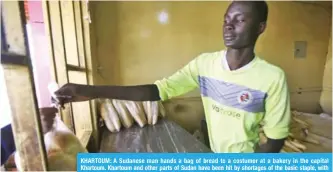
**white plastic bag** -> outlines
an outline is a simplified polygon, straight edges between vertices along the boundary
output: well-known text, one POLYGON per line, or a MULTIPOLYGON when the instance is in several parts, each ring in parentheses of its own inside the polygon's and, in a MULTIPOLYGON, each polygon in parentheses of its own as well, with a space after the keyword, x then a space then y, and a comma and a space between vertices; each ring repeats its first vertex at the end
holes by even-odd
MULTIPOLYGON (((48 163, 48 171, 76 171, 76 158, 78 153, 83 152, 88 152, 85 147, 81 144, 79 140, 66 126, 61 120, 58 114, 55 118, 54 125, 51 131, 44 135, 45 147, 47 155, 48 163)), ((17 166, 18 171, 25 171, 20 166, 20 157, 17 151, 15 154, 15 162, 17 166)))
MULTIPOLYGON (((44 140, 48 163, 48 171, 76 171, 76 158, 78 153, 84 152, 88 152, 84 146, 81 143, 74 133, 69 129, 67 127, 63 122, 58 113, 55 117, 53 125, 50 131, 44 134, 44 140)), ((58 89, 57 83, 53 82, 49 84, 48 88, 53 98, 56 99, 54 92, 58 89)), ((20 157, 18 152, 15 152, 15 161, 18 171, 24 171, 20 165, 20 157)), ((53 104, 53 106, 58 106, 57 104, 53 104)), ((30 145, 33 146, 35 145, 30 145)))
POLYGON ((55 116, 55 127, 50 132, 46 133, 44 138, 45 142, 45 146, 47 153, 49 170, 54 171, 76 171, 76 158, 78 153, 83 152, 88 152, 85 147, 84 147, 76 136, 66 126, 61 120, 59 116, 55 116))

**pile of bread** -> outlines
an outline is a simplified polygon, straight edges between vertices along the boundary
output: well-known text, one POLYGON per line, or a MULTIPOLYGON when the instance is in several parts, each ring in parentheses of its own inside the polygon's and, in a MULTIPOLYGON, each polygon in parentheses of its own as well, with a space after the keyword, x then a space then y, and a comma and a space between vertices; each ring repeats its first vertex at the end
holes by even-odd
POLYGON ((100 113, 104 123, 110 132, 119 132, 123 126, 125 128, 130 128, 134 123, 138 124, 138 126, 143 127, 148 124, 149 125, 155 125, 157 122, 159 117, 165 117, 165 112, 164 107, 160 101, 130 101, 111 99, 99 99, 99 105, 100 113))

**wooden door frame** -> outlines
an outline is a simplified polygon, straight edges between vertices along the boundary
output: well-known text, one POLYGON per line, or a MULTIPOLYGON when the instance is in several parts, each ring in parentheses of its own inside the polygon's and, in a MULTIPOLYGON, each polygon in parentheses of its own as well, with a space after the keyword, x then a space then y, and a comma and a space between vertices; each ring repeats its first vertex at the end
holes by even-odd
POLYGON ((12 123, 11 122, 14 137, 16 150, 20 158, 20 162, 16 165, 25 171, 46 171, 48 166, 41 124, 41 120, 39 114, 37 99, 31 59, 30 54, 26 26, 27 22, 25 14, 24 1, 19 1, 1 1, 1 24, 4 30, 4 34, 6 41, 3 41, 6 45, 1 53, 1 64, 3 68, 6 87, 10 104, 12 123), (8 46, 17 48, 11 49, 6 49, 8 46))
MULTIPOLYGON (((68 14, 72 17, 74 17, 75 33, 77 45, 77 53, 79 60, 79 66, 68 64, 67 61, 65 40, 63 30, 63 23, 64 19, 61 15, 62 1, 43 1, 42 3, 46 36, 48 40, 52 74, 53 80, 57 81, 60 86, 69 82, 68 71, 86 72, 87 79, 87 84, 92 85, 94 84, 92 60, 90 42, 90 27, 91 29, 89 14, 89 3, 82 1, 68 1, 73 3, 73 14, 68 14)), ((87 146, 88 150, 91 152, 98 152, 100 142, 96 106, 96 101, 89 101, 91 116, 91 128, 84 132, 83 136, 78 136, 83 145, 87 146)), ((66 125, 74 132, 75 125, 74 116, 72 116, 72 107, 69 103, 62 112, 62 118, 66 125)))

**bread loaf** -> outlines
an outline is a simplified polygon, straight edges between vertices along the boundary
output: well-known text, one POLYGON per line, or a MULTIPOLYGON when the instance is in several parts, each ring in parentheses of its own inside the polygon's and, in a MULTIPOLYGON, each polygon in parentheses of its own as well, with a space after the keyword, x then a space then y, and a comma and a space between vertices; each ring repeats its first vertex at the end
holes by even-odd
POLYGON ((112 100, 106 99, 101 103, 100 108, 100 110, 101 116, 105 122, 106 125, 108 129, 112 132, 119 132, 121 128, 121 124, 120 119, 119 119, 117 110, 116 110, 111 101, 112 100))
POLYGON ((117 100, 113 99, 112 102, 114 106, 118 113, 120 121, 121 121, 122 125, 126 128, 128 128, 132 126, 134 121, 133 120, 133 119, 128 110, 126 106, 126 101, 121 100, 117 100))
POLYGON ((153 125, 155 125, 157 123, 159 111, 158 110, 158 106, 159 108, 158 102, 154 101, 146 101, 144 102, 143 103, 144 109, 147 117, 148 123, 148 124, 153 125))
POLYGON ((143 109, 143 106, 141 102, 129 101, 127 101, 126 104, 126 106, 131 115, 136 122, 140 127, 144 127, 147 123, 147 121, 145 113, 143 109))

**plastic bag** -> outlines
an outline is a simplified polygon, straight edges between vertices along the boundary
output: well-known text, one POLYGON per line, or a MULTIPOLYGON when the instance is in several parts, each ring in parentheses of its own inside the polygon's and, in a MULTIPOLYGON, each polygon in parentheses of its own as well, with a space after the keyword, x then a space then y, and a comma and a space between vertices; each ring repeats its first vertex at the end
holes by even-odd
MULTIPOLYGON (((75 135, 75 134, 71 132, 61 120, 58 114, 55 118, 54 125, 51 131, 44 135, 45 147, 47 155, 48 163, 48 171, 76 171, 76 158, 78 153, 83 152, 88 152, 85 147, 81 144, 79 140, 75 135)), ((15 154, 15 161, 18 171, 25 171, 20 166, 20 157, 17 151, 15 154)))
MULTIPOLYGON (((81 143, 74 133, 69 129, 67 127, 63 122, 58 114, 55 117, 53 125, 50 131, 45 134, 44 135, 45 148, 46 150, 48 165, 48 171, 76 171, 76 164, 77 166, 76 160, 77 154, 83 152, 88 152, 84 146, 81 143)), ((51 106, 59 107, 57 99, 54 93, 58 88, 58 84, 55 82, 51 82, 48 87, 50 93, 51 93, 52 98, 57 101, 51 106)), ((20 165, 20 157, 18 152, 15 152, 15 161, 18 171, 24 171, 20 165)))

